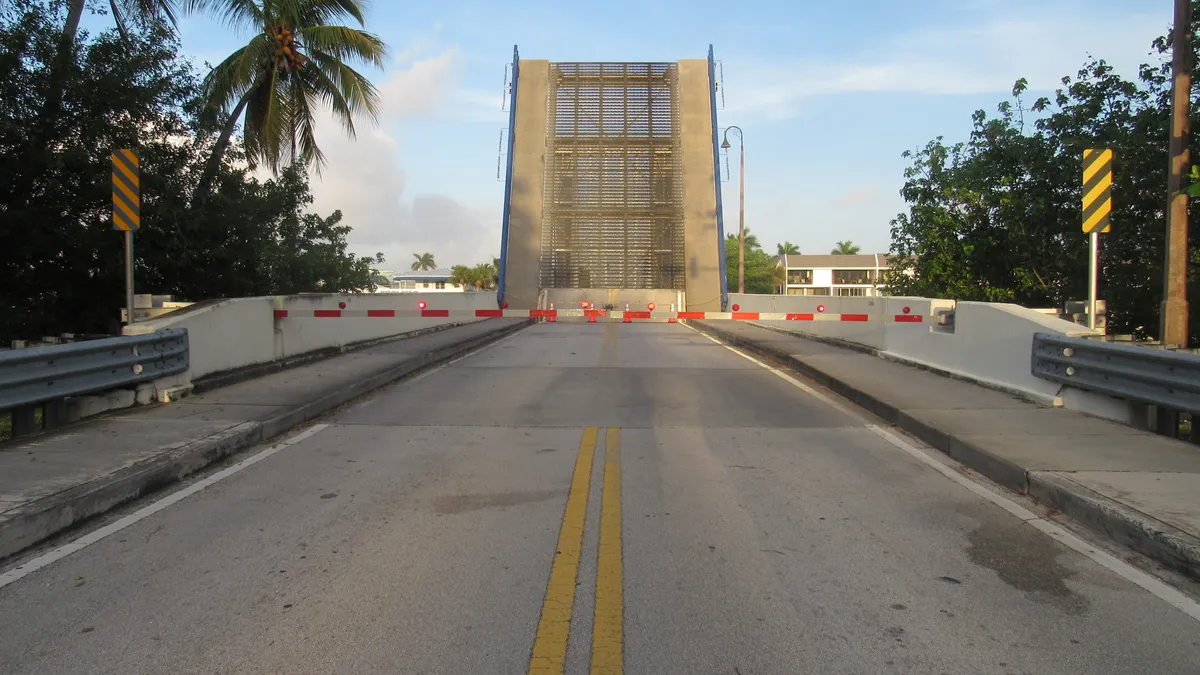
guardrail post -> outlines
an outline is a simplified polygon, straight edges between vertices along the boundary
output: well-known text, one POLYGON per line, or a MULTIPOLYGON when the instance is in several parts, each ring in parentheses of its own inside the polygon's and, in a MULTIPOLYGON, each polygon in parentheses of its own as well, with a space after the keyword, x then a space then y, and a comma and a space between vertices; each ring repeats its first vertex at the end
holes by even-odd
POLYGON ((1179 412, 1161 407, 1156 407, 1156 433, 1173 438, 1179 438, 1179 412))
POLYGON ((14 438, 31 434, 39 430, 36 418, 37 405, 20 406, 12 410, 11 414, 12 418, 12 435, 14 438))

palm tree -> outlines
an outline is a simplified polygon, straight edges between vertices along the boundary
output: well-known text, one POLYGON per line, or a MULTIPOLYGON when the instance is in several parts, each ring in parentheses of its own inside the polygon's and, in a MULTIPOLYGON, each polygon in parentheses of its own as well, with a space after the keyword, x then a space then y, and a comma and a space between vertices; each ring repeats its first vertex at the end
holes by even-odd
POLYGON ((834 255, 855 255, 860 252, 861 248, 853 244, 850 240, 842 241, 837 243, 835 248, 830 253, 834 255))
MULTIPOLYGON (((74 52, 79 27, 87 0, 68 0, 67 15, 49 78, 50 83, 41 118, 47 125, 58 114, 62 98, 66 69, 74 52)), ((173 27, 177 25, 177 13, 182 3, 184 9, 189 11, 200 8, 201 0, 146 0, 108 0, 109 7, 121 36, 125 41, 129 41, 128 20, 144 24, 164 17, 173 27)))
POLYGON ((800 253, 799 247, 789 241, 785 241, 785 242, 777 244, 777 255, 799 255, 800 253))
MULTIPOLYGON (((757 235, 751 233, 750 228, 746 227, 744 230, 744 244, 747 251, 755 250, 761 248, 757 235)), ((738 241, 738 233, 729 233, 726 238, 736 244, 738 241)))
POLYGON ((428 271, 436 268, 436 265, 433 253, 426 253, 418 254, 414 253, 413 255, 415 259, 411 266, 411 271, 428 271))
POLYGON ((211 70, 203 82, 204 95, 210 112, 231 109, 197 190, 198 202, 205 200, 235 127, 245 112, 243 138, 247 159, 253 167, 261 162, 277 171, 280 165, 300 161, 321 170, 325 159, 316 143, 314 128, 317 106, 327 103, 352 139, 355 134, 354 119, 364 114, 373 122, 378 120, 379 94, 367 78, 348 65, 347 61, 361 61, 382 68, 387 48, 379 37, 358 29, 332 23, 349 17, 363 26, 364 20, 358 0, 188 0, 190 4, 202 7, 222 6, 226 24, 254 31, 252 39, 211 70))

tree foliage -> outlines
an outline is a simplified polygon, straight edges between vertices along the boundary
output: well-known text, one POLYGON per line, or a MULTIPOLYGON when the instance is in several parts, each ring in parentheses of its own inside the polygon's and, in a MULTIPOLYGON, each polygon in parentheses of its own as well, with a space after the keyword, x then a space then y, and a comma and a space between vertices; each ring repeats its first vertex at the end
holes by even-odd
POLYGON ((411 264, 411 271, 426 271, 436 269, 436 264, 434 254, 428 252, 419 254, 413 253, 414 260, 411 264))
POLYGON ((141 229, 135 236, 135 274, 138 292, 171 294, 184 300, 315 291, 340 291, 372 288, 371 259, 346 253, 349 229, 338 211, 326 217, 308 213, 312 200, 304 168, 292 167, 271 180, 259 181, 238 165, 242 158, 238 148, 218 167, 213 198, 201 213, 189 207, 198 176, 212 152, 217 130, 201 121, 202 101, 199 77, 177 54, 177 40, 161 21, 123 40, 111 29, 93 37, 82 32, 62 74, 63 94, 58 118, 39 126, 45 100, 52 87, 51 63, 57 56, 66 5, 50 0, 11 0, 0 9, 0 166, 6 179, 0 185, 0 339, 80 332, 114 332, 124 298, 123 237, 111 227, 110 152, 134 147, 141 158, 141 229))
POLYGON ((799 246, 788 241, 777 244, 777 255, 799 255, 800 251, 799 246))
POLYGON ((831 251, 831 254, 836 255, 856 255, 860 253, 861 247, 854 245, 852 241, 847 240, 837 242, 835 246, 831 251))
MULTIPOLYGON (((751 233, 749 228, 745 228, 745 292, 753 294, 769 294, 774 290, 773 281, 775 264, 772 259, 762 248, 757 236, 751 233)), ((731 291, 737 291, 739 262, 738 261, 739 243, 738 234, 728 234, 725 241, 725 258, 727 270, 727 284, 731 291)))
POLYGON ((480 263, 474 266, 457 265, 452 268, 451 282, 462 286, 469 291, 494 290, 498 284, 498 258, 493 258, 493 262, 480 263))
POLYGON ((327 106, 352 139, 355 134, 355 118, 363 116, 376 121, 380 97, 371 82, 351 66, 355 61, 382 67, 386 52, 384 42, 372 33, 334 23, 340 20, 352 20, 362 26, 364 20, 359 0, 190 0, 193 5, 221 10, 230 27, 250 29, 251 40, 213 68, 202 83, 208 112, 231 110, 198 191, 198 202, 208 198, 212 177, 237 123, 244 112, 243 141, 246 157, 251 165, 264 164, 273 170, 298 161, 319 171, 325 160, 315 138, 315 119, 319 106, 327 106))
MULTIPOLYGON (((1109 147, 1114 150, 1112 234, 1101 234, 1100 297, 1107 301, 1110 331, 1151 337, 1156 334, 1163 282, 1167 155, 1170 112, 1169 38, 1160 38, 1154 42, 1161 56, 1160 64, 1142 66, 1135 81, 1122 78, 1102 59, 1089 59, 1074 77, 1064 77, 1054 95, 1027 103, 1027 81, 1017 80, 1010 101, 1000 103, 996 117, 977 110, 968 141, 948 145, 941 137, 906 155, 911 161, 901 193, 909 207, 892 221, 892 253, 897 256, 889 278, 892 293, 969 300, 1012 302, 1033 307, 1061 307, 1064 301, 1086 299, 1088 238, 1081 230, 1081 168, 1084 149, 1109 147)), ((1196 326, 1199 259, 1193 247, 1191 276, 1192 324, 1196 326)), ((1199 234, 1192 207, 1190 237, 1194 248, 1199 234)), ((1200 121, 1193 101, 1192 127, 1200 121)))

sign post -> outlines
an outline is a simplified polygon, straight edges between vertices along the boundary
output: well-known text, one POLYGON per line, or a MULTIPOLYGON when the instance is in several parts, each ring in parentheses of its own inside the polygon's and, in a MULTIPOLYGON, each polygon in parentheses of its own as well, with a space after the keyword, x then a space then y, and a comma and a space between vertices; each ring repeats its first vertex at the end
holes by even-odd
POLYGON ((111 154, 112 166, 113 221, 114 229, 124 231, 125 249, 125 269, 127 325, 134 323, 134 278, 133 233, 140 229, 140 162, 136 153, 130 149, 123 149, 111 154))
POLYGON ((1089 235, 1088 325, 1090 329, 1095 330, 1098 281, 1099 243, 1099 234, 1111 232, 1111 217, 1112 200, 1111 193, 1113 153, 1112 149, 1086 149, 1083 154, 1083 220, 1082 231, 1089 235))

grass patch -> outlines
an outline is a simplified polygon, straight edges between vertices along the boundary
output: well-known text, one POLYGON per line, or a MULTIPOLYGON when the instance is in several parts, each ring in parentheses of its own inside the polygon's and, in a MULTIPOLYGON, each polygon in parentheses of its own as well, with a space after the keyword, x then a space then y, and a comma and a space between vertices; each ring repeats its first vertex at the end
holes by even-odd
MULTIPOLYGON (((0 442, 12 439, 12 412, 0 412, 0 442)), ((35 411, 35 423, 39 429, 43 424, 43 407, 38 406, 35 411)))

